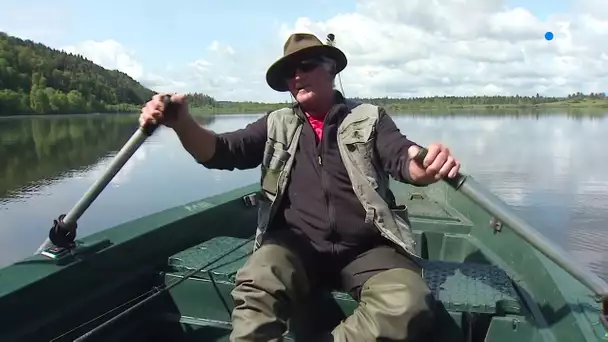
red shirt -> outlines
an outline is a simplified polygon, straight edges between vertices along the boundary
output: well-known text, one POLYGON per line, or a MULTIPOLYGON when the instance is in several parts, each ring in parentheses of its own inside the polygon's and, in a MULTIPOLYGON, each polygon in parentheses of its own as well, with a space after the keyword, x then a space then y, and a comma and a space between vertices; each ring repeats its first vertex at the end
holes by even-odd
POLYGON ((317 137, 317 142, 321 140, 323 131, 324 118, 320 119, 314 117, 309 115, 310 114, 305 114, 317 137))

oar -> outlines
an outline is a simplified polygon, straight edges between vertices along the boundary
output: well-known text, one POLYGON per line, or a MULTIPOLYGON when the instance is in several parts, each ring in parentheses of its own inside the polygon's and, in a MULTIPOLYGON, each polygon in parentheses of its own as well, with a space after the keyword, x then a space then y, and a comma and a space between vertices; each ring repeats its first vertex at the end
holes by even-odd
MULTIPOLYGON (((458 190, 460 187, 464 182, 466 178, 467 177, 459 172, 458 172, 456 176, 453 178, 444 178, 443 180, 449 184, 455 189, 458 190)), ((421 147, 417 154, 413 159, 421 164, 422 164, 424 159, 428 153, 428 149, 424 148, 426 147, 421 147)))
MULTIPOLYGON (((116 155, 105 172, 88 190, 75 205, 66 215, 61 215, 55 220, 52 228, 50 229, 49 236, 37 250, 35 254, 43 254, 48 257, 55 258, 59 256, 62 252, 74 247, 74 241, 76 236, 77 222, 81 216, 104 189, 146 139, 153 134, 160 124, 141 125, 116 155)), ((165 112, 171 104, 169 95, 164 95, 165 112)))
MULTIPOLYGON (((444 178, 443 180, 456 190, 464 195, 484 209, 496 219, 503 224, 509 227, 515 233, 564 270, 594 293, 602 304, 602 312, 599 319, 608 327, 608 284, 586 268, 581 266, 574 262, 562 248, 552 243, 526 222, 519 217, 507 204, 480 184, 475 181, 472 177, 468 177, 459 172, 454 178, 444 178)), ((413 158, 421 164, 428 152, 427 148, 421 148, 417 155, 413 158)))

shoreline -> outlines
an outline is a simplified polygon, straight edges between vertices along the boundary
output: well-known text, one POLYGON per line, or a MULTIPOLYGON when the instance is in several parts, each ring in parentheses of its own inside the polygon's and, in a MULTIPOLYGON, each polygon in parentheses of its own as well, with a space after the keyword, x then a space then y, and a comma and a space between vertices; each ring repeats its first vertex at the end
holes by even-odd
MULTIPOLYGON (((523 104, 472 104, 460 105, 448 104, 444 105, 432 104, 427 105, 407 104, 380 104, 389 114, 418 115, 449 115, 468 116, 472 114, 476 116, 484 116, 517 114, 544 115, 563 115, 572 114, 576 115, 603 116, 608 115, 608 99, 599 101, 567 102, 558 102, 544 103, 532 105, 523 104)), ((270 103, 265 106, 261 104, 251 108, 241 107, 237 104, 233 105, 216 107, 191 107, 192 116, 212 116, 235 115, 263 114, 268 111, 285 107, 287 104, 270 103)), ((63 117, 89 115, 136 115, 140 109, 125 111, 106 111, 102 112, 30 114, 0 115, 0 119, 7 118, 18 118, 29 117, 33 118, 54 117, 63 117)))

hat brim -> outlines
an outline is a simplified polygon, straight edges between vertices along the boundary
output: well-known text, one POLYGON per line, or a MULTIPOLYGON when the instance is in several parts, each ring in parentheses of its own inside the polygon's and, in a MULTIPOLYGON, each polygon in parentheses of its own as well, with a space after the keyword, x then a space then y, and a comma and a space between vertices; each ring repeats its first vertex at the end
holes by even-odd
POLYGON ((283 92, 288 90, 287 82, 286 81, 289 68, 294 63, 310 58, 322 56, 332 59, 336 62, 336 72, 339 73, 347 66, 347 59, 344 53, 338 48, 327 45, 319 45, 302 49, 296 52, 283 57, 274 62, 269 68, 266 74, 266 79, 269 86, 276 91, 283 92))

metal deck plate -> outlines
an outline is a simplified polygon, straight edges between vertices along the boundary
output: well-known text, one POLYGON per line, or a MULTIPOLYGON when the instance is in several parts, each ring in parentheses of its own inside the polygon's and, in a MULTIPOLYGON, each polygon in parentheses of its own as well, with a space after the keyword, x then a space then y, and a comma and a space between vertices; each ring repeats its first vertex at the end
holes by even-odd
POLYGON ((448 310, 481 313, 499 314, 503 313, 518 314, 521 309, 516 292, 507 274, 501 269, 495 266, 475 263, 462 263, 426 260, 424 278, 427 283, 437 298, 442 301, 448 310))
MULTIPOLYGON (((425 260, 424 278, 436 297, 442 301, 447 310, 492 314, 519 313, 521 308, 517 295, 506 273, 496 266, 473 263, 462 263, 425 260)), ((252 252, 253 242, 231 237, 217 237, 177 254, 169 259, 169 264, 179 273, 191 271, 208 264, 195 277, 224 282, 234 283, 235 274, 252 252)), ((336 300, 349 300, 349 296, 343 293, 335 293, 336 300)))

